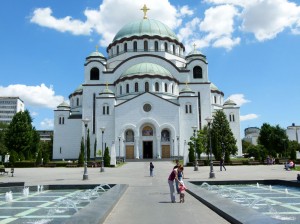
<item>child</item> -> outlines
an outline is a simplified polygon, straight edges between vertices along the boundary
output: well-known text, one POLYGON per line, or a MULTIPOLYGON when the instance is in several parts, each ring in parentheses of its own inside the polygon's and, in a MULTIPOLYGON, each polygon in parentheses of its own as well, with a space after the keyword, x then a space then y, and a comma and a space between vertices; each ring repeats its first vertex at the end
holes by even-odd
POLYGON ((179 181, 179 185, 180 197, 180 203, 184 203, 185 191, 187 189, 184 184, 183 181, 179 181))

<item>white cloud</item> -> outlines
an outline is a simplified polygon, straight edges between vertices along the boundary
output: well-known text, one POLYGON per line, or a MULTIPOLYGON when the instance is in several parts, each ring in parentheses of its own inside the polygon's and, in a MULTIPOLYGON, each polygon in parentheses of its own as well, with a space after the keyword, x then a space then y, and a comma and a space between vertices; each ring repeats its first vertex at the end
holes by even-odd
POLYGON ((187 5, 184 6, 179 9, 179 15, 182 16, 187 16, 185 15, 190 16, 194 14, 193 10, 192 9, 191 11, 187 5))
POLYGON ((44 27, 52 28, 58 31, 63 32, 69 32, 75 35, 89 35, 91 32, 91 26, 92 25, 87 22, 83 22, 79 20, 73 20, 71 16, 67 16, 63 18, 59 19, 55 18, 52 14, 52 10, 48 7, 49 8, 39 8, 34 10, 33 15, 30 21, 44 27))
POLYGON ((245 8, 241 16, 243 20, 242 26, 242 30, 248 32, 252 32, 255 36, 257 40, 262 41, 275 38, 278 34, 284 30, 284 29, 289 28, 296 24, 300 17, 300 7, 293 3, 286 0, 265 0, 261 1, 257 1, 253 4, 250 5, 245 8))
POLYGON ((29 114, 34 117, 38 116, 38 113, 34 111, 33 111, 29 114))
POLYGON ((225 101, 227 101, 229 99, 235 102, 239 107, 246 103, 252 102, 249 100, 245 99, 245 98, 244 94, 233 94, 229 96, 225 101))
POLYGON ((6 87, 0 86, 0 95, 3 96, 17 96, 21 98, 24 102, 26 107, 27 106, 35 106, 53 109, 57 107, 58 105, 64 101, 64 97, 63 96, 55 95, 55 93, 52 86, 48 87, 44 84, 42 84, 39 86, 28 86, 20 84, 15 84, 17 85, 10 85, 6 87))
POLYGON ((223 48, 227 48, 225 49, 230 50, 235 46, 239 44, 241 39, 239 37, 237 38, 232 39, 228 37, 223 37, 219 39, 218 39, 214 42, 212 46, 218 48, 222 47, 223 48))
MULTIPOLYGON (((67 16, 61 19, 58 19, 52 16, 52 10, 49 8, 40 8, 35 10, 30 21, 39 25, 50 28, 63 32, 68 31, 75 35, 79 34, 84 35, 89 35, 93 30, 101 36, 100 42, 101 46, 106 47, 112 40, 118 30, 126 24, 132 21, 143 18, 143 12, 140 10, 144 4, 139 1, 125 0, 120 1, 118 0, 104 0, 98 9, 85 9, 84 14, 86 17, 86 21, 74 20, 71 16, 67 16)), ((182 10, 182 14, 178 13, 177 9, 167 0, 152 0, 147 2, 147 7, 151 9, 147 12, 148 18, 156 19, 163 22, 173 30, 181 24, 181 17, 191 13, 187 6, 182 10)))
POLYGON ((45 130, 49 129, 53 129, 54 125, 54 119, 50 119, 46 118, 44 120, 40 122, 41 129, 47 129, 45 130))
POLYGON ((245 115, 242 115, 240 116, 240 120, 243 121, 257 119, 259 116, 256 114, 249 114, 245 115))

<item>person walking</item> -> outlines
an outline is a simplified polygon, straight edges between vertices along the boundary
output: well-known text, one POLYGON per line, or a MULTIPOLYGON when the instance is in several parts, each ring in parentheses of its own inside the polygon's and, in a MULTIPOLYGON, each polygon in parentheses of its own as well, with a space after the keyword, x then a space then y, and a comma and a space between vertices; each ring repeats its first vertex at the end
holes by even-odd
POLYGON ((224 159, 225 156, 223 155, 220 160, 220 171, 222 171, 222 166, 226 172, 225 164, 224 166, 224 161, 225 157, 224 159))
POLYGON ((175 191, 174 186, 174 181, 179 181, 178 178, 178 171, 182 171, 183 169, 182 165, 179 165, 178 168, 173 169, 168 178, 168 182, 170 190, 171 201, 172 203, 176 203, 174 192, 175 191))
POLYGON ((153 177, 153 174, 154 166, 152 162, 150 162, 150 177, 153 177))

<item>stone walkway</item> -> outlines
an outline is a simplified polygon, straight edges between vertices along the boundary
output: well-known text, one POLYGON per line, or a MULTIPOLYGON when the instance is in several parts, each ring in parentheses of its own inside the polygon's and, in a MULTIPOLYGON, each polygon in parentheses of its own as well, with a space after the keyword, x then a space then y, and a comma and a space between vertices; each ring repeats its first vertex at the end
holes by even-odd
MULTIPOLYGON (((130 162, 118 168, 105 168, 105 172, 100 173, 100 168, 88 168, 89 180, 82 181, 83 172, 83 168, 15 168, 15 176, 0 176, 0 182, 24 182, 28 186, 41 184, 45 185, 50 184, 99 184, 104 183, 115 184, 128 184, 129 186, 127 190, 105 221, 106 224, 130 223, 185 223, 229 223, 188 194, 186 194, 186 201, 184 204, 176 203, 170 203, 169 187, 167 181, 168 176, 174 165, 170 162, 154 162, 154 177, 149 176, 149 161, 142 161, 140 162, 130 162)), ((214 167, 216 176, 215 180, 252 180, 273 179, 296 180, 297 172, 284 170, 282 165, 272 165, 270 166, 262 165, 256 166, 228 166, 226 171, 219 172, 219 167, 214 167)), ((194 180, 209 181, 209 167, 199 167, 199 171, 193 171, 193 167, 186 167, 184 171, 185 175, 185 181, 194 180)))

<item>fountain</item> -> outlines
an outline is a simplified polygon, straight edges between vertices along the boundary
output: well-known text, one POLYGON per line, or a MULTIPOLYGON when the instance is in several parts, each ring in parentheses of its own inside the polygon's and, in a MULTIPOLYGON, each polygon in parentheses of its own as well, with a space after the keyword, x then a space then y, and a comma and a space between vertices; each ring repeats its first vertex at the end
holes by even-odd
POLYGON ((23 195, 26 197, 30 196, 29 195, 29 187, 27 187, 23 189, 23 195))
POLYGON ((6 191, 5 198, 6 202, 12 202, 13 200, 13 195, 11 191, 7 192, 6 191))

